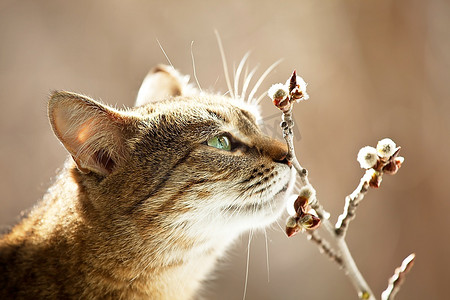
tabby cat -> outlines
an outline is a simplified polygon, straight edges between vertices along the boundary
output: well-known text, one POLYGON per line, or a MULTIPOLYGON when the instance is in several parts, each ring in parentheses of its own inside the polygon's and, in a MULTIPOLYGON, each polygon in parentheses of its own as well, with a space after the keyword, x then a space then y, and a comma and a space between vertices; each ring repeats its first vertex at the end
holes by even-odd
POLYGON ((284 210, 284 198, 291 173, 286 157, 287 151, 285 144, 264 135, 258 127, 259 114, 256 106, 237 97, 201 93, 187 83, 184 77, 171 67, 159 65, 149 73, 141 86, 135 107, 125 110, 114 109, 82 95, 63 91, 53 92, 48 103, 48 114, 52 129, 70 155, 61 172, 40 203, 36 205, 29 215, 0 240, 0 299, 191 299, 196 297, 201 283, 230 244, 243 232, 253 228, 261 228, 275 221, 284 210))

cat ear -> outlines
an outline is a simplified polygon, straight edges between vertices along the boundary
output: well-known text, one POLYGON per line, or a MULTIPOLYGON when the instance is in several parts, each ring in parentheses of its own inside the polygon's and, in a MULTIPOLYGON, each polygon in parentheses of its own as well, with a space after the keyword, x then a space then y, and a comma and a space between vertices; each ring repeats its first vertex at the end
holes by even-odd
POLYGON ((140 106, 152 102, 165 99, 166 98, 179 96, 188 93, 192 93, 194 89, 188 84, 189 76, 183 76, 176 70, 173 67, 165 65, 159 65, 148 72, 139 90, 135 106, 140 106))
POLYGON ((125 142, 130 126, 133 122, 133 118, 101 104, 87 97, 78 94, 61 91, 57 91, 52 94, 48 104, 48 115, 53 130, 55 134, 72 156, 77 165, 78 169, 84 173, 91 171, 103 175, 109 175, 126 157, 125 142))

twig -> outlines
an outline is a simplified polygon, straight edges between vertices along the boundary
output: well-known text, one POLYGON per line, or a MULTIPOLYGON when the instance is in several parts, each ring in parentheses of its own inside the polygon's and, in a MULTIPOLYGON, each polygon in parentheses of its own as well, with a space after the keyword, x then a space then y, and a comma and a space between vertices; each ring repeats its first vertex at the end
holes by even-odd
POLYGON ((355 218, 355 212, 358 205, 360 201, 362 201, 369 188, 369 182, 371 178, 371 173, 368 169, 363 177, 362 177, 358 186, 352 193, 345 198, 345 202, 344 211, 338 218, 335 228, 336 235, 344 238, 350 222, 352 220, 355 218))
POLYGON ((344 269, 347 271, 346 274, 350 279, 351 282, 357 291, 359 298, 362 299, 375 300, 374 294, 365 280, 358 268, 354 260, 346 243, 344 238, 340 237, 336 238, 338 248, 342 256, 344 269))
MULTIPOLYGON (((284 138, 288 147, 288 153, 286 157, 287 159, 292 165, 296 170, 300 177, 301 182, 301 186, 311 186, 308 177, 308 173, 307 169, 301 166, 297 159, 295 154, 295 150, 293 140, 293 130, 294 122, 292 118, 292 104, 287 111, 283 111, 282 120, 280 125, 282 129, 284 138)), ((311 204, 311 206, 316 212, 323 225, 327 228, 328 231, 333 231, 334 227, 329 220, 330 215, 322 206, 316 198, 311 204)), ((295 70, 292 76, 296 76, 295 70)))
POLYGON ((313 242, 316 243, 322 253, 326 255, 332 260, 342 267, 343 264, 342 257, 335 252, 333 248, 331 248, 328 242, 322 238, 321 238, 317 232, 318 231, 313 231, 308 234, 307 238, 313 242))
POLYGON ((338 218, 338 220, 335 226, 336 235, 344 238, 350 221, 354 219, 357 206, 363 199, 369 188, 370 187, 379 188, 384 173, 393 175, 397 172, 404 160, 402 157, 398 157, 400 147, 396 147, 395 143, 389 139, 383 139, 378 144, 376 149, 369 146, 363 147, 358 154, 358 160, 363 168, 367 169, 365 173, 356 189, 349 195, 345 199, 345 204, 343 213, 338 218))
MULTIPOLYGON (((289 161, 296 170, 300 177, 301 182, 301 186, 307 186, 311 185, 308 178, 308 173, 307 169, 301 166, 297 159, 295 154, 295 150, 293 140, 293 130, 294 122, 292 118, 292 104, 287 111, 283 111, 281 127, 283 132, 283 136, 287 144, 288 148, 287 160, 289 161)), ((323 225, 330 231, 335 230, 329 219, 330 214, 325 210, 316 198, 311 204, 311 207, 316 211, 318 216, 321 220, 323 225)), ((295 74, 294 70, 293 77, 295 74)))
POLYGON ((412 267, 414 263, 415 259, 415 254, 413 253, 404 259, 400 267, 396 268, 394 274, 389 280, 389 284, 386 290, 382 292, 381 299, 384 300, 393 300, 405 278, 406 275, 412 267))
MULTIPOLYGON (((283 121, 280 125, 283 131, 283 136, 287 144, 288 148, 287 160, 293 165, 300 177, 302 186, 310 186, 307 170, 301 166, 296 157, 293 140, 293 129, 294 123, 292 119, 292 108, 294 101, 299 101, 308 99, 309 97, 306 93, 306 85, 302 78, 298 77, 295 70, 286 85, 278 84, 272 86, 268 93, 273 101, 274 105, 278 107, 283 113, 283 121), (288 84, 289 88, 286 87, 288 84)), ((334 259, 334 261, 344 268, 352 283, 356 289, 360 298, 365 299, 374 300, 375 299, 371 290, 367 283, 358 269, 343 238, 340 238, 336 235, 335 230, 328 218, 329 214, 325 211, 316 198, 311 205, 313 209, 315 209, 325 228, 332 237, 336 240, 336 244, 341 255, 339 260, 334 259)), ((317 244, 323 249, 324 241, 317 244)), ((317 239, 313 238, 318 236, 311 236, 313 241, 317 243, 317 239)), ((328 245, 326 250, 332 250, 328 245)))
POLYGON ((286 157, 287 160, 292 163, 292 165, 297 171, 300 176, 302 186, 308 185, 309 183, 307 176, 308 173, 306 169, 301 166, 296 157, 295 152, 293 140, 293 130, 294 122, 292 118, 292 105, 289 110, 283 113, 282 118, 282 122, 280 125, 283 131, 283 136, 286 141, 288 148, 288 153, 286 157))
MULTIPOLYGON (((281 126, 288 149, 287 160, 298 173, 302 186, 297 197, 293 197, 294 202, 289 203, 288 210, 291 216, 286 220, 286 232, 289 237, 300 231, 309 230, 308 238, 318 245, 319 249, 344 269, 358 293, 360 299, 375 300, 374 295, 358 268, 348 248, 345 238, 350 221, 354 219, 357 206, 362 201, 370 186, 376 188, 380 186, 383 174, 395 174, 402 164, 404 159, 398 155, 400 149, 391 139, 384 139, 379 142, 376 149, 369 146, 362 148, 358 154, 358 161, 366 171, 356 189, 346 197, 344 210, 334 227, 329 220, 329 215, 318 201, 314 189, 308 179, 308 171, 301 166, 296 157, 293 140, 294 135, 292 130, 294 123, 292 116, 293 103, 310 98, 306 92, 306 83, 294 71, 289 80, 284 84, 275 84, 270 88, 268 93, 274 104, 283 112, 281 126), (328 242, 321 237, 314 231, 322 222, 325 229, 333 240, 337 248, 337 253, 328 242), (308 210, 309 205, 313 209, 313 213, 308 210)), ((414 255, 410 255, 403 263, 401 268, 397 268, 395 275, 391 278, 389 287, 382 295, 382 300, 392 300, 403 280, 405 274, 410 268, 414 259, 414 255)))

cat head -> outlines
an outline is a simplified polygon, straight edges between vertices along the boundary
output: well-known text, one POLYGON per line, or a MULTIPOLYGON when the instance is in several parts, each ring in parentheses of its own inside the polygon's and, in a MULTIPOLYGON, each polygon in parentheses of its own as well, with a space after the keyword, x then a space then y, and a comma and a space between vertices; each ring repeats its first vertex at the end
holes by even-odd
POLYGON ((109 107, 83 95, 60 91, 52 93, 48 107, 48 115, 54 132, 72 157, 76 167, 72 168, 72 174, 88 196, 90 204, 95 211, 101 211, 105 218, 120 218, 125 215, 144 229, 157 225, 182 229, 193 234, 207 236, 213 233, 232 231, 240 232, 249 228, 264 226, 276 220, 283 210, 284 204, 283 198, 291 172, 286 156, 287 148, 285 144, 263 134, 258 126, 259 113, 258 106, 227 96, 200 93, 188 84, 186 79, 171 67, 159 66, 148 74, 142 85, 134 108, 119 110, 109 107))

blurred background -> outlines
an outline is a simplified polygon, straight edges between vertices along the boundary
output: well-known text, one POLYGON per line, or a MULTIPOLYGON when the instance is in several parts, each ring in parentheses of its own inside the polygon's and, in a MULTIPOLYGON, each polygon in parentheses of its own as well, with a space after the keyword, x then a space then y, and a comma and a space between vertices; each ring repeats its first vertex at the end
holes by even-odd
MULTIPOLYGON (((242 1, 238 0, 222 1, 64 1, 0 0, 0 225, 4 228, 16 223, 19 215, 42 197, 66 156, 66 152, 51 132, 46 115, 46 101, 50 90, 61 89, 83 93, 119 107, 133 105, 141 81, 151 67, 166 60, 157 42, 159 40, 173 64, 183 73, 192 75, 191 44, 192 40, 198 79, 201 85, 223 93, 227 91, 214 29, 220 32, 231 71, 247 51, 251 51, 250 66, 259 65, 258 74, 276 60, 283 58, 283 63, 266 79, 259 92, 266 90, 273 83, 286 81, 294 68, 307 82, 311 99, 295 108, 295 119, 299 130, 296 146, 300 161, 310 171, 310 178, 323 205, 331 212, 333 223, 342 210, 345 196, 354 189, 363 173, 355 159, 359 149, 366 145, 375 146, 379 138, 390 137, 400 145, 406 161, 397 176, 386 176, 379 190, 371 190, 359 207, 356 220, 350 224, 347 240, 360 269, 377 295, 386 288, 388 278, 405 257, 412 252, 417 253, 417 262, 398 295, 397 299, 443 299, 448 297, 450 238, 449 148, 450 144, 450 2, 445 0, 347 1, 242 1)), ((256 234, 251 243, 246 299, 358 299, 345 274, 301 234, 289 239, 276 223, 268 232, 268 253, 263 233, 256 234)), ((202 293, 206 299, 240 299, 244 297, 248 236, 244 235, 214 272, 202 293)), ((262 108, 270 135, 278 135, 279 114, 266 97, 262 108)))

